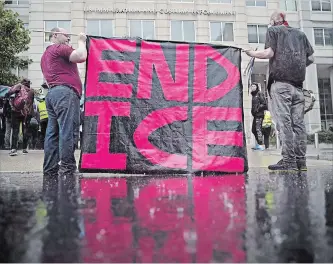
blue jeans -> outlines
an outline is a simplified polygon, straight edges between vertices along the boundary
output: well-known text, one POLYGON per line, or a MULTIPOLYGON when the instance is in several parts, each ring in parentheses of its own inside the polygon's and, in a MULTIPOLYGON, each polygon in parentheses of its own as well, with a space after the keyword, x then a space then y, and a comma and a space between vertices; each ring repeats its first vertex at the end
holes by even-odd
POLYGON ((297 162, 306 162, 307 138, 304 116, 304 95, 302 89, 301 89, 287 83, 279 82, 272 83, 271 92, 273 106, 279 127, 280 133, 282 140, 282 154, 284 162, 294 164, 297 162))
POLYGON ((59 171, 66 173, 72 173, 76 171, 76 162, 74 154, 79 135, 80 117, 80 100, 78 96, 71 88, 64 86, 55 86, 49 90, 46 99, 46 106, 48 114, 48 123, 46 131, 44 146, 44 161, 43 170, 44 174, 53 174, 59 171), (60 168, 58 164, 60 160, 60 168))

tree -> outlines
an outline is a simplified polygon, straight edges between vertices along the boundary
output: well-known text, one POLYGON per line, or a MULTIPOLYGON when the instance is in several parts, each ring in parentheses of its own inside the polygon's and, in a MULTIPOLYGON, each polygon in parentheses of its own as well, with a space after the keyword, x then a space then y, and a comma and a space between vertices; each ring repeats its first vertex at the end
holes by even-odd
POLYGON ((0 2, 0 85, 6 85, 11 86, 16 83, 20 79, 16 75, 12 73, 12 70, 17 68, 22 69, 26 69, 32 61, 28 59, 19 57, 19 53, 23 52, 28 50, 30 41, 29 30, 26 30, 24 26, 22 21, 18 17, 19 15, 10 10, 6 10, 4 7, 4 2, 0 2))

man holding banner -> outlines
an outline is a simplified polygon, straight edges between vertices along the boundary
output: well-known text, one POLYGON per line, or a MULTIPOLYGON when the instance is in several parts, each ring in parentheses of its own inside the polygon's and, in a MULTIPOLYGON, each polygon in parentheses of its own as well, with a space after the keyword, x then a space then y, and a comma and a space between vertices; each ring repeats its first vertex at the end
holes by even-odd
POLYGON ((82 93, 82 85, 77 67, 77 63, 81 63, 85 61, 87 57, 86 42, 86 37, 82 32, 78 38, 78 48, 74 49, 68 45, 70 39, 68 34, 65 29, 59 28, 53 28, 49 37, 52 44, 46 48, 41 60, 41 68, 49 90, 45 100, 48 114, 48 122, 45 139, 44 148, 44 162, 43 169, 44 175, 53 175, 59 172, 66 173, 72 173, 76 171, 76 162, 74 154, 75 148, 79 133, 80 117, 80 100, 82 93))
POLYGON ((285 13, 274 12, 271 17, 270 27, 267 32, 266 37, 265 50, 261 51, 245 51, 249 56, 262 59, 269 59, 269 73, 268 90, 272 99, 273 109, 283 137, 282 148, 282 153, 283 159, 276 164, 267 167, 272 170, 307 170, 306 163, 306 131, 304 119, 304 106, 303 83, 305 79, 306 67, 314 62, 312 55, 314 51, 305 34, 297 29, 290 27, 285 19, 285 13))

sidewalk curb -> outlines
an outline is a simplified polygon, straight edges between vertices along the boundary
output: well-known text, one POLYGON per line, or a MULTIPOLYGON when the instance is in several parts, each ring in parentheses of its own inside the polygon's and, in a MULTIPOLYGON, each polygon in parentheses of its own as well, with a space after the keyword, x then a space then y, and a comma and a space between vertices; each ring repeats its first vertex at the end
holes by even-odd
MULTIPOLYGON (((319 155, 315 155, 307 154, 306 157, 307 159, 314 160, 332 161, 333 161, 333 156, 331 159, 327 158, 323 155, 317 154, 319 155)), ((281 156, 281 153, 276 152, 272 152, 269 154, 276 156, 281 156)))

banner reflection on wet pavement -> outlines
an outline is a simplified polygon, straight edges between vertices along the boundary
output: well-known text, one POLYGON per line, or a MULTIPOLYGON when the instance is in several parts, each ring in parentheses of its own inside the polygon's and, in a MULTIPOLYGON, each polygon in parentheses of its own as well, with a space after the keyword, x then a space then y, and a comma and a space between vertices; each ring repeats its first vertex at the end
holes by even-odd
POLYGON ((156 179, 144 179, 137 182, 127 178, 81 179, 81 198, 85 205, 83 210, 85 239, 83 262, 221 262, 246 262, 243 246, 243 234, 245 230, 245 198, 244 175, 239 176, 156 179))

